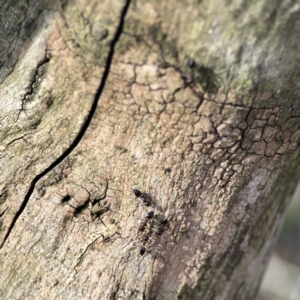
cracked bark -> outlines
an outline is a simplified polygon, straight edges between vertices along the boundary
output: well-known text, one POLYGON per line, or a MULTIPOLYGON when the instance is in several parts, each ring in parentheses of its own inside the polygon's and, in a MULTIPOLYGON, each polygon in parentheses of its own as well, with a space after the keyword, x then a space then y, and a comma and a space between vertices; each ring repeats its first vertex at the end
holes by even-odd
MULTIPOLYGON (((298 71, 299 57, 297 31, 299 5, 288 1, 258 1, 254 4, 247 1, 180 1, 172 3, 157 1, 126 1, 44 1, 9 1, 0 7, 1 32, 0 71, 1 180, 0 193, 1 257, 0 296, 4 299, 229 299, 254 299, 262 274, 273 248, 286 206, 299 179, 299 145, 300 103, 298 99, 298 71), (135 188, 150 194, 155 202, 155 217, 168 216, 169 224, 161 237, 153 238, 146 244, 147 252, 140 257, 141 235, 137 234, 139 225, 152 208, 143 206, 131 191, 135 188)), ((156 231, 158 220, 153 220, 151 224, 156 231)))

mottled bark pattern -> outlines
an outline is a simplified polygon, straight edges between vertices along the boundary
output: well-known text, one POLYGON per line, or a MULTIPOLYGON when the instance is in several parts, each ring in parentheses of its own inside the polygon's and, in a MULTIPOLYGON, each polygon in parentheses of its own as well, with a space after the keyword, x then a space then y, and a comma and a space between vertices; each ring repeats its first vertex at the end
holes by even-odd
POLYGON ((253 299, 274 244, 286 205, 299 179, 299 139, 300 113, 298 64, 300 55, 297 23, 300 6, 288 1, 200 1, 64 1, 10 1, 0 8, 1 29, 0 118, 1 157, 0 206, 1 243, 0 298, 8 299, 253 299), (158 218, 167 217, 169 221, 160 237, 150 237, 145 255, 140 255, 141 238, 138 227, 152 208, 158 218), (149 194, 155 203, 154 207, 145 207, 133 193, 134 187, 149 194), (188 65, 190 59, 195 60, 195 66, 188 65))

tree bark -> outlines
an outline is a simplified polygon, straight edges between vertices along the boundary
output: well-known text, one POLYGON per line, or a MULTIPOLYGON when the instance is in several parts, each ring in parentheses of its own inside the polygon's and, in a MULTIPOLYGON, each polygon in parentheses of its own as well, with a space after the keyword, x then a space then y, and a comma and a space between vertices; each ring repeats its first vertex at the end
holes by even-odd
POLYGON ((0 6, 1 34, 0 63, 1 187, 0 200, 1 256, 0 299, 253 299, 257 292, 261 277, 273 249, 285 209, 299 179, 300 102, 299 97, 299 40, 298 35, 299 5, 291 1, 219 1, 215 0, 157 1, 118 1, 8 0, 0 6), (133 188, 146 193, 150 206, 134 195, 133 188), (147 219, 145 215, 154 210, 154 219, 147 219), (139 247, 144 247, 146 252, 141 256, 139 247), (144 222, 145 232, 138 232, 144 222))

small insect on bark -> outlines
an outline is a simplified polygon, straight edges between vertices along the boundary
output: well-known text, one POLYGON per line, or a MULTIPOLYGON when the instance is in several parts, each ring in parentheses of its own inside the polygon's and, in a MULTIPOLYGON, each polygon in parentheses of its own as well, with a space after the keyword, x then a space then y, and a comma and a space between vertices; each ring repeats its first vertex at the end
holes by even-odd
POLYGON ((135 189, 133 191, 136 196, 136 197, 140 197, 142 194, 143 193, 139 190, 135 189))
POLYGON ((139 230, 140 232, 144 232, 148 223, 153 217, 154 215, 154 211, 149 211, 151 212, 148 212, 143 223, 140 225, 139 230))
POLYGON ((184 74, 181 75, 183 76, 181 76, 185 84, 185 86, 187 86, 193 83, 194 81, 194 69, 196 65, 196 62, 192 59, 190 58, 187 63, 187 65, 190 69, 191 70, 190 73, 190 77, 189 77, 184 74))
POLYGON ((165 230, 165 227, 168 223, 168 219, 166 218, 164 218, 161 222, 156 232, 156 235, 160 236, 161 235, 162 235, 165 230))
POLYGON ((140 255, 142 255, 146 252, 146 248, 142 246, 141 248, 140 246, 140 255))
MULTIPOLYGON (((155 232, 157 238, 163 234, 165 230, 167 225, 168 225, 168 220, 167 218, 163 218, 165 219, 161 220, 159 225, 155 232)), ((153 232, 150 229, 149 233, 143 236, 142 245, 140 249, 140 254, 143 256, 147 249, 145 247, 147 243, 150 239, 153 232)), ((151 212, 146 215, 148 215, 152 212, 151 212)), ((153 216, 151 213, 152 216, 153 218, 153 216)))
POLYGON ((194 60, 190 58, 187 63, 187 64, 189 68, 193 68, 197 65, 196 64, 194 60))
POLYGON ((142 246, 140 248, 140 254, 143 255, 146 251, 146 250, 145 246, 148 240, 149 240, 149 236, 147 235, 146 234, 143 238, 142 246))
POLYGON ((135 189, 133 191, 136 197, 140 198, 140 199, 143 203, 144 205, 148 207, 151 206, 152 202, 152 200, 151 196, 145 193, 143 193, 139 190, 135 189))
MULTIPOLYGON (((151 211, 146 214, 144 222, 140 225, 139 230, 140 232, 144 232, 146 228, 147 225, 152 218, 153 220, 154 215, 154 211, 151 211)), ((145 245, 149 241, 152 232, 151 227, 147 234, 144 235, 142 239, 142 245, 140 249, 140 254, 143 255, 146 251, 145 245)))

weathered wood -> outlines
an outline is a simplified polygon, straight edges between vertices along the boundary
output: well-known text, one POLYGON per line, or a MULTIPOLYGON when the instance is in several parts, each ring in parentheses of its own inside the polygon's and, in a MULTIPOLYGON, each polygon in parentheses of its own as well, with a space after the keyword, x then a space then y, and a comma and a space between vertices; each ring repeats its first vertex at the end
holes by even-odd
POLYGON ((285 208, 299 178, 299 143, 300 109, 298 80, 299 50, 297 23, 299 15, 299 5, 285 1, 195 1, 42 1, 10 1, 0 7, 1 33, 0 113, 1 127, 1 192, 0 205, 1 237, 0 298, 8 299, 254 299, 262 274, 273 248, 285 208), (161 220, 167 216, 169 223, 158 238, 154 234, 145 245, 146 252, 142 257, 139 252, 143 234, 138 234, 138 227, 152 208, 156 217, 148 222, 147 230, 157 231, 161 220), (155 202, 154 208, 145 206, 133 193, 134 188, 150 194, 155 202))

